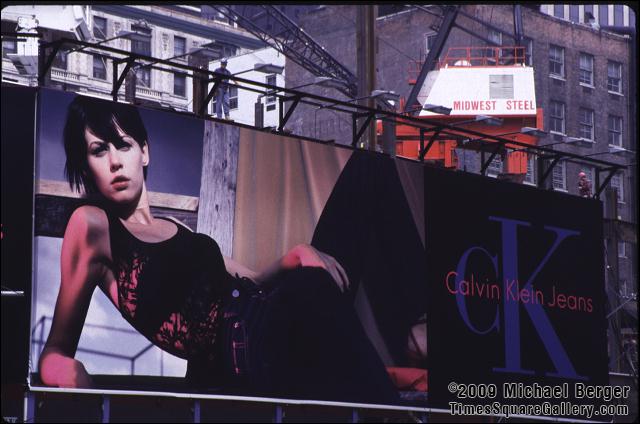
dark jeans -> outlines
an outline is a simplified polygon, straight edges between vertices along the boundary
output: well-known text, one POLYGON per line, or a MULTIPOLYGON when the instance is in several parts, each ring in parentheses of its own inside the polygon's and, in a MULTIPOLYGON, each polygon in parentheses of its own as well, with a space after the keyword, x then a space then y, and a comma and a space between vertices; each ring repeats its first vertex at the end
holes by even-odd
POLYGON ((258 288, 251 287, 251 283, 236 281, 234 288, 239 296, 231 298, 225 307, 225 320, 218 336, 216 364, 210 364, 207 372, 190 360, 188 375, 192 380, 207 374, 213 378, 208 383, 223 386, 226 392, 237 394, 294 398, 393 404, 399 401, 398 394, 375 350, 368 339, 348 298, 342 294, 329 274, 323 269, 305 267, 281 273, 258 288))

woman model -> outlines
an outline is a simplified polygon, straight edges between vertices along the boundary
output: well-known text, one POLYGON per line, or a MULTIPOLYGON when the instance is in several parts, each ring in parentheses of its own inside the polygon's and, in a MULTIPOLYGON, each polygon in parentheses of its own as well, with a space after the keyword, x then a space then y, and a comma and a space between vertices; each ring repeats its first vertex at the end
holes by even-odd
POLYGON ((188 360, 187 380, 198 387, 221 387, 236 393, 382 403, 396 403, 398 398, 381 361, 367 338, 348 297, 341 294, 349 285, 346 271, 334 258, 307 245, 296 246, 264 272, 256 273, 223 256, 216 242, 208 236, 195 233, 169 219, 153 217, 150 209, 145 180, 150 159, 149 140, 142 120, 134 107, 77 96, 69 107, 64 133, 66 160, 65 172, 71 186, 84 191, 93 203, 75 209, 65 230, 61 254, 61 282, 50 333, 39 360, 40 379, 47 385, 65 387, 91 387, 93 383, 83 364, 74 358, 92 294, 98 286, 131 325, 154 344, 172 354, 188 360))

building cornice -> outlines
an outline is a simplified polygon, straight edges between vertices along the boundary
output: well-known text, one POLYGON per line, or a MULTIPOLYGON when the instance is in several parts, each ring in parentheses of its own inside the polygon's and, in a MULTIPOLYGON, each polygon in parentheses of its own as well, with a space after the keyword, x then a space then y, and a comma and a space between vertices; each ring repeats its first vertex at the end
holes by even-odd
POLYGON ((266 47, 265 43, 250 35, 239 34, 232 30, 227 31, 222 29, 186 21, 169 16, 145 10, 130 6, 112 5, 93 5, 92 8, 96 11, 132 19, 143 19, 151 24, 170 29, 180 32, 190 34, 217 41, 221 43, 236 45, 242 48, 254 49, 266 47))

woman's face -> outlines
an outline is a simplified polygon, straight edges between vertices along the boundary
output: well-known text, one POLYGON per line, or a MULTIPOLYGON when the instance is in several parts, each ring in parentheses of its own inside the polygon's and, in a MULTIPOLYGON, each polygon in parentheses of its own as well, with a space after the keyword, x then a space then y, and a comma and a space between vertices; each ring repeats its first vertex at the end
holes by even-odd
POLYGON ((123 131, 120 127, 116 126, 118 133, 121 138, 116 144, 104 141, 94 134, 89 129, 85 129, 85 139, 87 143, 87 156, 88 166, 98 190, 106 199, 119 204, 138 202, 144 186, 144 180, 143 167, 148 165, 149 159, 147 144, 141 149, 137 141, 123 131))

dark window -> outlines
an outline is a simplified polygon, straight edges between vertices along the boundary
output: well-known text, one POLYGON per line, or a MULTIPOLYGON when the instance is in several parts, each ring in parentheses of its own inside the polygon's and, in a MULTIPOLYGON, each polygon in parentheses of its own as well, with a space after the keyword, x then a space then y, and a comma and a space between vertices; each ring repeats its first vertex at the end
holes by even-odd
POLYGON ((580 53, 579 66, 579 80, 581 83, 593 86, 594 81, 593 76, 594 60, 593 56, 585 53, 580 53))
POLYGON ((186 52, 186 39, 182 37, 174 36, 174 56, 180 56, 185 54, 186 52))
POLYGON ((607 74, 607 87, 608 91, 619 93, 622 93, 622 87, 621 80, 622 72, 621 74, 622 66, 620 63, 612 61, 608 61, 607 74))
POLYGON ((529 66, 533 66, 533 40, 529 38, 525 37, 523 41, 523 43, 525 47, 525 64, 529 66))
POLYGON ((93 56, 93 76, 94 78, 106 80, 107 79, 105 59, 99 56, 93 56))
POLYGON ((146 27, 138 25, 132 25, 131 30, 144 35, 148 35, 149 37, 148 39, 140 40, 131 40, 131 52, 149 56, 151 55, 151 30, 146 27))
POLYGON ((584 108, 579 108, 579 137, 589 140, 593 141, 594 133, 594 114, 593 110, 588 109, 584 108))
MULTIPOLYGON (((586 16, 588 12, 589 14, 593 15, 593 5, 585 5, 584 8, 585 17, 586 16)), ((587 18, 585 18, 585 22, 587 22, 587 18)))
POLYGON ((564 5, 562 4, 558 4, 554 5, 554 16, 565 19, 564 18, 564 5))
POLYGON ((573 22, 579 22, 579 6, 577 5, 570 5, 569 8, 569 20, 573 22))
POLYGON ((630 27, 635 28, 636 20, 635 10, 632 8, 628 8, 629 12, 629 25, 630 27))
POLYGON ((610 185, 612 189, 616 190, 618 199, 617 198, 618 203, 624 203, 624 189, 623 176, 621 172, 617 173, 616 173, 610 181, 610 185))
POLYGON ((64 50, 59 50, 53 60, 52 65, 54 67, 60 69, 67 70, 67 56, 68 52, 64 50))
POLYGON ((426 35, 426 54, 428 54, 431 49, 432 49, 436 39, 437 34, 433 33, 426 35))
POLYGON ((94 38, 99 39, 107 39, 107 19, 102 17, 94 16, 93 19, 93 34, 94 38))
POLYGON ((182 96, 184 97, 186 94, 186 76, 177 74, 174 74, 174 86, 173 91, 175 95, 182 96))
POLYGON ((136 72, 136 77, 137 83, 138 83, 148 88, 152 87, 151 86, 151 70, 147 67, 143 67, 145 68, 138 69, 136 72))
POLYGON ((623 5, 614 5, 614 25, 617 26, 623 26, 623 5))
POLYGON ((608 25, 608 5, 602 5, 602 4, 598 6, 599 18, 599 24, 602 25, 608 25))
POLYGON ((10 53, 17 53, 17 41, 13 40, 2 40, 2 55, 3 57, 7 57, 6 55, 10 53))
MULTIPOLYGON (((141 34, 148 35, 149 38, 142 40, 131 40, 131 52, 151 56, 151 29, 140 25, 132 25, 131 30, 141 34)), ((137 82, 149 88, 151 87, 151 70, 147 67, 137 69, 136 74, 137 82)))
POLYGON ((617 116, 609 115, 608 118, 608 144, 617 146, 622 147, 622 118, 617 116))
POLYGON ((550 103, 550 130, 558 133, 565 134, 565 110, 564 103, 560 102, 552 101, 550 103))
POLYGON ((550 74, 556 75, 564 78, 564 48, 554 45, 550 45, 549 54, 549 64, 550 74))
MULTIPOLYGON (((267 75, 266 78, 266 84, 275 86, 277 84, 276 80, 276 76, 277 75, 273 74, 271 75, 267 75)), ((273 96, 267 96, 266 99, 266 104, 275 103, 276 100, 276 96, 272 95, 273 96)))

